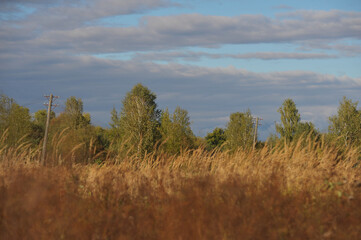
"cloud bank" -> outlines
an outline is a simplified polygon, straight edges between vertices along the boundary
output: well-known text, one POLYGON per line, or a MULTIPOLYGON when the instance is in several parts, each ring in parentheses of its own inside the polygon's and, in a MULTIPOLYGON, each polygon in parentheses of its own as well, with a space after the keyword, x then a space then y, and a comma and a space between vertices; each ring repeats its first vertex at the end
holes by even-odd
POLYGON ((88 23, 90 21, 104 17, 131 13, 164 6, 168 2, 157 0, 118 1, 107 0, 108 4, 103 1, 94 1, 90 8, 83 6, 49 7, 45 10, 39 10, 22 20, 14 21, 8 21, 0 28, 2 48, 15 50, 14 41, 23 41, 28 47, 35 48, 60 49, 84 53, 112 53, 136 51, 165 50, 182 47, 213 47, 228 44, 274 43, 319 40, 332 40, 352 38, 360 40, 361 36, 361 12, 348 12, 336 10, 328 11, 296 11, 280 14, 276 19, 259 15, 243 15, 231 17, 223 16, 214 16, 198 14, 186 14, 167 16, 146 16, 141 19, 138 26, 128 27, 111 27, 88 23), (26 28, 28 33, 23 33, 26 28))

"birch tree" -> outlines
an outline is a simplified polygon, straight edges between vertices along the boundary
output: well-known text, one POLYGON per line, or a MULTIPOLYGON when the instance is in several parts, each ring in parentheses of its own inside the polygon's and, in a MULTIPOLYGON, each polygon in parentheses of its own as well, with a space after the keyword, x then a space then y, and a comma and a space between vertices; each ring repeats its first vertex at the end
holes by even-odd
POLYGON ((122 140, 128 142, 128 148, 133 147, 139 156, 143 154, 152 150, 155 143, 159 138, 159 134, 157 130, 158 129, 160 112, 157 108, 155 100, 157 96, 146 87, 141 84, 137 84, 126 96, 123 101, 123 106, 120 113, 119 122, 120 122, 119 126, 122 130, 122 140))
POLYGON ((244 113, 238 112, 230 114, 230 120, 227 125, 227 128, 225 132, 226 138, 226 142, 229 149, 234 150, 240 147, 246 149, 252 147, 253 142, 254 126, 253 119, 250 110, 245 111, 244 113))
POLYGON ((298 112, 298 108, 297 110, 296 105, 292 99, 286 99, 278 110, 278 111, 281 115, 281 124, 276 124, 276 131, 280 134, 282 139, 286 139, 287 143, 288 142, 292 141, 297 131, 299 123, 300 123, 300 115, 298 112))
POLYGON ((329 119, 330 123, 329 128, 329 134, 341 144, 347 146, 350 144, 356 144, 361 145, 361 110, 357 109, 358 102, 353 102, 345 97, 343 99, 340 103, 338 110, 337 115, 331 116, 329 119))

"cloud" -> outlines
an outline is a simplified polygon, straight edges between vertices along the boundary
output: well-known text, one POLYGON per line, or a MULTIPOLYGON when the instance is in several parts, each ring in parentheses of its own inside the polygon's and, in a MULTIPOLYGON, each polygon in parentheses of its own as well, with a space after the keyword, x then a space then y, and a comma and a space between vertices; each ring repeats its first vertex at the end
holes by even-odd
POLYGON ((306 40, 329 39, 361 38, 361 12, 345 12, 333 10, 328 12, 322 11, 308 11, 296 12, 284 15, 282 19, 274 19, 259 15, 242 15, 234 17, 214 16, 209 16, 198 14, 186 14, 174 16, 160 16, 144 17, 138 27, 113 27, 89 26, 68 30, 58 30, 46 32, 34 40, 33 44, 37 44, 46 47, 57 45, 64 48, 85 53, 106 53, 171 49, 179 47, 208 47, 229 44, 269 43, 292 42, 306 40))
POLYGON ((28 7, 33 7, 35 11, 22 21, 16 21, 15 23, 22 26, 24 28, 42 30, 55 30, 53 29, 64 30, 75 29, 92 23, 92 21, 107 17, 122 15, 127 15, 137 13, 142 13, 154 9, 164 7, 175 6, 169 0, 134 0, 130 1, 126 0, 94 0, 86 1, 78 0, 72 1, 68 0, 62 1, 51 1, 35 0, 29 1, 17 0, 15 1, 10 1, 5 3, 6 8, 6 12, 13 10, 15 12, 21 12, 28 7))
POLYGON ((318 40, 316 41, 301 41, 300 44, 299 50, 306 51, 314 50, 315 49, 330 50, 338 52, 339 54, 347 57, 351 57, 360 56, 361 54, 361 46, 358 44, 354 44, 348 43, 350 44, 337 42, 332 42, 325 40, 318 40))
POLYGON ((334 105, 321 105, 307 106, 303 106, 299 107, 299 111, 303 113, 303 120, 312 122, 317 126, 322 126, 320 130, 325 130, 327 129, 327 125, 323 124, 323 121, 328 120, 329 117, 333 115, 337 114, 337 103, 334 103, 334 105))
POLYGON ((339 56, 322 53, 294 53, 272 52, 261 52, 238 54, 215 54, 204 52, 182 51, 170 51, 166 52, 157 52, 137 53, 133 55, 133 59, 141 61, 175 61, 179 60, 190 61, 198 61, 203 58, 216 59, 226 58, 239 59, 254 59, 269 60, 292 59, 298 60, 311 59, 330 59, 337 58, 339 56))
MULTIPOLYGON (((57 3, 62 1, 60 0, 54 0, 50 2, 51 1, 45 0, 2 0, 2 4, 10 4, 14 5, 19 4, 46 4, 57 3)), ((77 1, 75 0, 71 0, 75 2, 77 1)), ((65 0, 64 2, 66 2, 65 0)))
MULTIPOLYGON (((184 47, 217 47, 228 44, 282 43, 311 43, 319 41, 335 41, 345 39, 361 39, 361 13, 334 10, 328 11, 295 11, 281 14, 276 19, 259 15, 241 15, 232 17, 195 14, 185 14, 170 16, 148 16, 141 19, 138 26, 127 27, 117 26, 108 27, 102 26, 93 21, 109 16, 134 13, 172 5, 167 0, 137 0, 131 1, 95 0, 84 6, 82 1, 63 5, 40 7, 33 13, 21 20, 11 21, 2 21, 0 28, 0 51, 19 51, 33 49, 33 51, 60 50, 78 54, 120 53, 138 51, 152 51, 178 49, 184 47)), ((303 53, 299 54, 283 53, 252 53, 247 55, 229 55, 224 57, 236 58, 285 59, 327 58, 334 56, 317 53, 303 53)), ((331 45, 322 49, 338 49, 343 53, 360 52, 359 46, 351 46, 331 45)), ((207 57, 219 57, 214 54, 207 57)), ((304 49, 312 47, 303 45, 304 49)))

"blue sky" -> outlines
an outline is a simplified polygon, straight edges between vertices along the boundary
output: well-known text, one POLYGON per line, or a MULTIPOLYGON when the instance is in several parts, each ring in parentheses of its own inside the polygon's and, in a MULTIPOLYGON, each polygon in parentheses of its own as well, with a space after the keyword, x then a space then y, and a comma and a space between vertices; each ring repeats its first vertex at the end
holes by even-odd
POLYGON ((60 96, 58 112, 62 111, 63 104, 67 97, 75 96, 83 99, 85 111, 90 113, 94 124, 107 127, 110 120, 110 112, 113 107, 121 109, 121 101, 132 86, 140 82, 157 94, 157 103, 161 109, 168 107, 171 111, 178 105, 189 111, 194 133, 202 136, 216 127, 225 127, 230 113, 250 109, 254 115, 263 118, 262 125, 259 129, 262 140, 274 131, 274 122, 281 121, 277 110, 286 98, 292 98, 296 103, 303 121, 312 121, 321 130, 327 130, 329 116, 336 113, 339 102, 344 95, 354 101, 361 101, 361 2, 357 0, 331 1, 295 1, 177 0, 56 0, 52 1, 38 0, 6 0, 0 2, 0 91, 28 107, 33 112, 43 108, 44 94, 53 93, 60 96))

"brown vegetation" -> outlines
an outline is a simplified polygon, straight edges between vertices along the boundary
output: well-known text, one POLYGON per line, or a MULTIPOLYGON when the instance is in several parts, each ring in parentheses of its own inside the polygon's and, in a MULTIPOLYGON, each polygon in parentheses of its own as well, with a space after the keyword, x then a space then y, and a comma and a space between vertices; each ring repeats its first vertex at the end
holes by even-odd
POLYGON ((146 155, 141 159, 135 156, 113 156, 109 154, 103 164, 69 164, 71 160, 75 162, 83 162, 78 159, 63 160, 61 155, 53 153, 51 163, 44 167, 38 164, 40 151, 31 149, 25 144, 19 147, 8 148, 4 145, 0 150, 0 239, 361 239, 361 170, 359 150, 351 147, 342 151, 329 144, 309 140, 296 142, 286 145, 280 144, 274 147, 266 147, 253 151, 240 151, 232 153, 216 151, 208 152, 201 149, 185 151, 178 155, 170 156, 158 151, 146 155))

